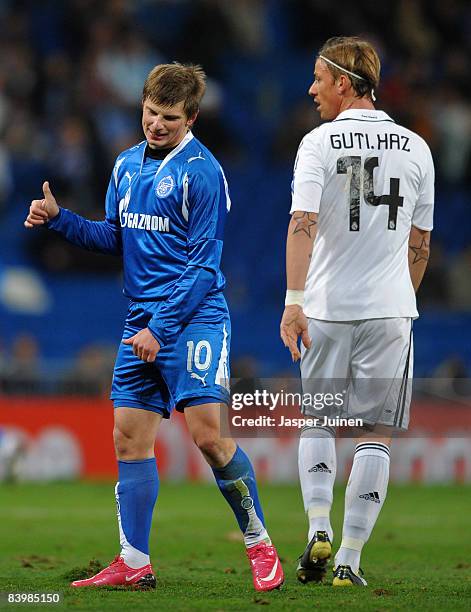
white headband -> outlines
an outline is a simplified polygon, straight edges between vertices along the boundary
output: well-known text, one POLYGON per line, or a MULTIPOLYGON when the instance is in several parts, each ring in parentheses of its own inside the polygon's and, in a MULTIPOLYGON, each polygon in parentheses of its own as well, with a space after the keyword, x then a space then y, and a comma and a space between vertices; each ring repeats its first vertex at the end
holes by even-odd
MULTIPOLYGON (((366 81, 366 79, 360 75, 357 74, 350 71, 334 62, 326 57, 322 55, 317 56, 322 59, 326 62, 330 64, 340 70, 354 77, 363 81, 366 81)), ((373 101, 377 101, 374 93, 374 89, 371 89, 371 96, 373 101)))

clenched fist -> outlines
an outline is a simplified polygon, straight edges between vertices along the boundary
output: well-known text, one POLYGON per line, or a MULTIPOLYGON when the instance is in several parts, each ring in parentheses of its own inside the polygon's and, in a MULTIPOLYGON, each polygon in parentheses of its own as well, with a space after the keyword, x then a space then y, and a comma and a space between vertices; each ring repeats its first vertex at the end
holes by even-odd
POLYGON ((40 200, 33 200, 30 206, 29 213, 24 223, 26 228, 33 228, 36 226, 42 225, 52 219, 59 214, 59 207, 50 189, 48 181, 43 182, 43 190, 44 198, 40 200))

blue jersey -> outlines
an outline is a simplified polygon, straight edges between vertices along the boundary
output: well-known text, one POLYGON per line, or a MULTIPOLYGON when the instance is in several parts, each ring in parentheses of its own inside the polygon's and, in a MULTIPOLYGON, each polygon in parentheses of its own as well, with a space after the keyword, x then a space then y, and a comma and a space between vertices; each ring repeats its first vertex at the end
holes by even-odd
POLYGON ((147 326, 162 346, 175 341, 184 323, 191 321, 215 322, 226 316, 227 308, 222 293, 225 281, 220 269, 225 217, 231 206, 227 183, 221 166, 207 148, 189 132, 178 146, 161 161, 146 156, 146 140, 118 155, 111 177, 106 197, 106 217, 104 221, 90 221, 63 208, 47 226, 59 232, 74 244, 88 249, 110 254, 122 254, 124 269, 124 294, 134 301, 151 301, 156 303, 155 313, 147 326))

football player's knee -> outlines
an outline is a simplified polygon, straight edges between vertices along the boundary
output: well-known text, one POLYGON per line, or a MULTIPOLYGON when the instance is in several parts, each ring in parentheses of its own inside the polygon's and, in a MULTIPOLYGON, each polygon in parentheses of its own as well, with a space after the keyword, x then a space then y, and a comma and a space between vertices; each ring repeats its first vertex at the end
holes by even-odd
POLYGON ((219 434, 214 432, 205 432, 204 434, 195 437, 195 443, 204 455, 213 462, 218 463, 224 458, 226 454, 223 442, 219 436, 219 434))
POLYGON ((132 437, 128 435, 118 427, 115 426, 113 432, 113 436, 116 455, 119 458, 125 458, 129 456, 134 454, 136 450, 136 441, 132 437))
POLYGON ((202 435, 195 436, 194 442, 202 452, 206 454, 211 455, 217 452, 218 446, 218 441, 217 436, 211 434, 206 433, 202 435))

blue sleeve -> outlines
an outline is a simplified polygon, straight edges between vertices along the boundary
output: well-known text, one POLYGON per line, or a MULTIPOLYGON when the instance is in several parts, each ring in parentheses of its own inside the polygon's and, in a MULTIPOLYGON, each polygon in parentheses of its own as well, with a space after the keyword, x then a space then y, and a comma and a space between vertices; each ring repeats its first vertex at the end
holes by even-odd
POLYGON ((224 223, 230 203, 226 182, 221 168, 218 173, 209 176, 203 173, 190 177, 188 191, 188 235, 187 239, 188 257, 187 267, 177 281, 169 298, 165 300, 149 322, 149 329, 162 346, 175 342, 181 330, 183 323, 188 320, 212 288, 217 278, 222 254, 224 223))
POLYGON ((64 208, 60 208, 59 214, 47 224, 48 228, 56 231, 62 235, 71 243, 82 248, 107 254, 122 255, 122 241, 118 210, 117 195, 114 181, 112 176, 109 184, 106 197, 106 215, 104 221, 91 221, 64 208))

